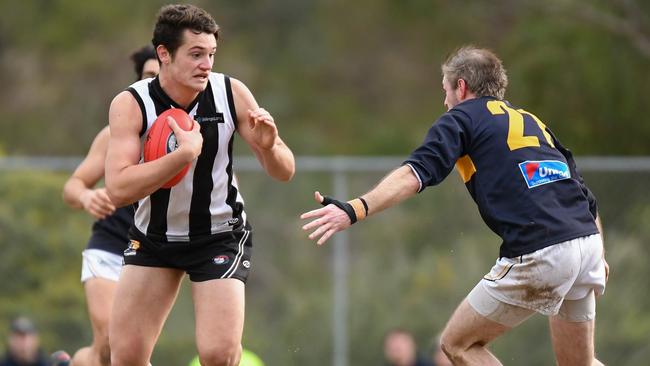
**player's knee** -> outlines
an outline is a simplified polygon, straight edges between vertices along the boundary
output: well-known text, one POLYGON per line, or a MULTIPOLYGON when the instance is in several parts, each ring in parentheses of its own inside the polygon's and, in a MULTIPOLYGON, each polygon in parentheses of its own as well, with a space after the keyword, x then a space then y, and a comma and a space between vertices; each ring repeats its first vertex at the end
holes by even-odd
POLYGON ((453 356, 458 353, 459 348, 454 346, 454 341, 453 343, 451 339, 446 332, 443 332, 440 339, 440 346, 442 350, 447 356, 450 360, 454 360, 453 356))
POLYGON ((440 347, 443 352, 450 360, 452 359, 452 355, 451 350, 447 344, 441 342, 440 347))
POLYGON ((228 343, 218 345, 202 352, 200 352, 199 357, 203 366, 238 366, 242 350, 241 344, 226 344, 228 343))
POLYGON ((450 335, 446 328, 441 335, 440 341, 442 350, 453 363, 457 363, 462 360, 468 348, 460 342, 460 340, 450 335))

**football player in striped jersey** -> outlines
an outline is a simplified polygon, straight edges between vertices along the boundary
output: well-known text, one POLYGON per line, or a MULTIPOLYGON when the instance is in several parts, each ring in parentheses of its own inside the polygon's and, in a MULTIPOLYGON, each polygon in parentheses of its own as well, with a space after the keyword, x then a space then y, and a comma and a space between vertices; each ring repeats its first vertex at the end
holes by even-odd
POLYGON ((252 265, 252 231, 233 171, 233 147, 235 132, 247 143, 268 175, 280 181, 290 181, 296 169, 293 154, 280 137, 274 117, 258 105, 251 91, 240 81, 212 70, 220 28, 207 12, 195 6, 182 4, 162 6, 154 30, 153 41, 161 67, 158 78, 136 82, 113 99, 109 113, 111 135, 106 165, 107 194, 116 205, 136 203, 137 207, 130 233, 130 246, 124 253, 124 267, 119 281, 110 324, 111 361, 113 366, 146 366, 155 344, 178 293, 180 284, 185 274, 190 276, 195 313, 196 341, 201 364, 210 366, 239 364, 244 318, 245 283, 252 265), (178 148, 166 155, 148 162, 142 162, 142 146, 148 130, 160 114, 171 107, 184 109, 195 122, 191 131, 182 130, 171 117, 167 121, 174 132, 178 148), (181 181, 170 189, 160 187, 189 163, 191 167, 181 181))

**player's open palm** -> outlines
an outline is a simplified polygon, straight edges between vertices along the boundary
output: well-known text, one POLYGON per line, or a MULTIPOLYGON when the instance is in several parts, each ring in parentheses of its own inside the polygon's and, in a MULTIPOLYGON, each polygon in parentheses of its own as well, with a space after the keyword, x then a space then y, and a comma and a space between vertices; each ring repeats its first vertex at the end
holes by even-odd
POLYGON ((102 219, 111 214, 116 210, 114 205, 108 196, 105 188, 86 190, 80 197, 80 200, 85 211, 86 211, 94 217, 98 219, 102 219))
POLYGON ((248 111, 248 121, 252 134, 252 142, 262 149, 269 149, 273 147, 278 136, 278 131, 273 118, 268 111, 262 108, 248 111))
MULTIPOLYGON (((304 213, 299 217, 302 219, 315 219, 301 227, 303 230, 307 231, 315 229, 308 237, 313 240, 318 239, 316 244, 322 245, 336 232, 344 230, 352 225, 350 218, 343 210, 332 204, 330 204, 324 207, 304 213)), ((318 203, 322 203, 324 198, 319 192, 315 192, 314 198, 318 203)))
POLYGON ((193 122, 192 129, 188 131, 182 129, 172 117, 167 117, 168 123, 176 138, 176 142, 179 150, 182 149, 191 153, 192 160, 198 157, 201 152, 203 140, 200 130, 200 125, 194 119, 193 122))

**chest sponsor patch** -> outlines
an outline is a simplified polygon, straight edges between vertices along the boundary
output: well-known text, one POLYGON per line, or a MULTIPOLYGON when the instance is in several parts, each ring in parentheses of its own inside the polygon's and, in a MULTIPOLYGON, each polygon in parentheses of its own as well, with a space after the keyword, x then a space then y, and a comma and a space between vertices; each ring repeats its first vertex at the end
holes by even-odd
POLYGON ((224 116, 223 118, 223 113, 218 112, 213 115, 209 116, 195 116, 194 119, 200 124, 206 123, 208 122, 221 123, 225 123, 224 116))
POLYGON ((560 161, 548 160, 542 161, 525 161, 519 164, 520 170, 529 189, 538 186, 557 181, 571 178, 570 171, 566 163, 560 161))

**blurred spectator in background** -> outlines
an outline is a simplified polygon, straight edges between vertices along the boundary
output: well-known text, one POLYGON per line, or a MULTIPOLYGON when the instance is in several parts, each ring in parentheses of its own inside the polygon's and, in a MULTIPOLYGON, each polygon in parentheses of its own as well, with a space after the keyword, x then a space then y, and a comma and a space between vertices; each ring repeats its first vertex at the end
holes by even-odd
POLYGON ((433 365, 434 366, 452 366, 452 363, 443 351, 441 345, 441 337, 439 333, 432 341, 429 349, 429 353, 430 359, 433 365))
POLYGON ((21 316, 16 318, 11 322, 6 353, 0 361, 0 366, 48 366, 47 358, 44 353, 40 348, 40 342, 38 332, 33 322, 27 317, 21 316))
POLYGON ((432 364, 418 354, 417 347, 413 334, 406 330, 398 327, 387 332, 384 338, 384 356, 388 366, 433 366, 432 364))

